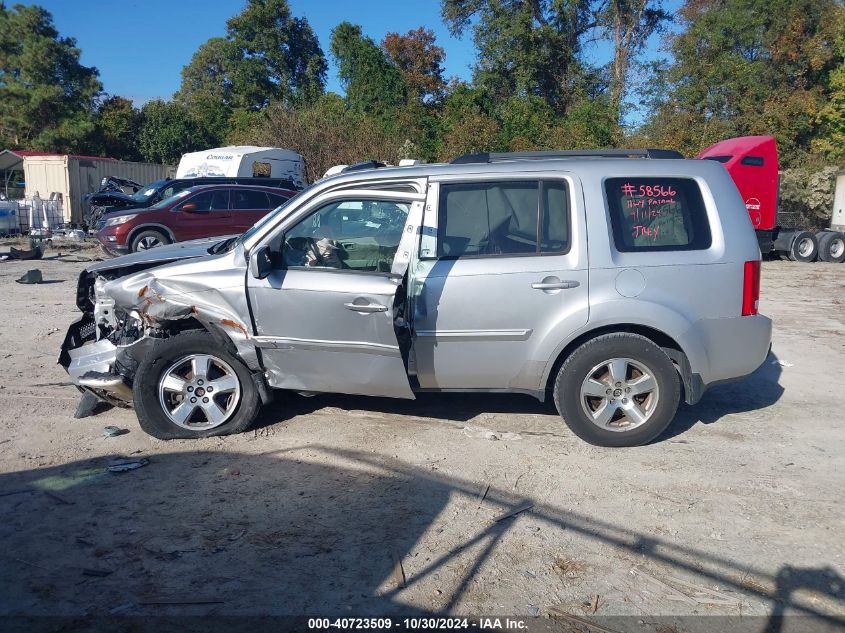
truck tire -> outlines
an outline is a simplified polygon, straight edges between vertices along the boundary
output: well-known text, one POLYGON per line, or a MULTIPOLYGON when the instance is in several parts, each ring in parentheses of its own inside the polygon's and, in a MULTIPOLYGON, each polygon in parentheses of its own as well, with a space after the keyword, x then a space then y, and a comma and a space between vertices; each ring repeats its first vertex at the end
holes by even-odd
POLYGON ((613 333, 599 336, 581 345, 563 363, 554 385, 554 401, 559 412, 570 429, 580 438, 594 445, 610 447, 631 447, 648 443, 662 433, 674 418, 680 399, 680 381, 678 373, 669 357, 652 341, 641 335, 629 333, 613 333))
POLYGON ((132 237, 129 250, 132 254, 142 250, 146 250, 160 246, 170 244, 171 240, 164 234, 158 230, 148 229, 139 232, 132 237))
POLYGON ((818 257, 820 261, 835 263, 842 263, 845 259, 845 234, 834 231, 823 231, 817 234, 818 248, 818 257))
POLYGON ((818 253, 818 245, 816 237, 813 233, 806 231, 795 231, 786 253, 788 258, 792 261, 807 263, 815 261, 818 253))
POLYGON ((163 440, 196 438, 244 432, 254 420, 260 407, 260 398, 249 369, 205 331, 188 331, 156 342, 139 366, 133 381, 133 401, 141 428, 150 435, 163 440))

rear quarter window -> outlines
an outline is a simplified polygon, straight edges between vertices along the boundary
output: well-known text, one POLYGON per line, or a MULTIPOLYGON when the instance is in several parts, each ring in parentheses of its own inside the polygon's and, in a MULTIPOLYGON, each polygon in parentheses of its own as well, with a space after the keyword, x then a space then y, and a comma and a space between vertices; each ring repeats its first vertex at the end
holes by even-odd
POLYGON ((608 203, 615 247, 620 252, 700 250, 709 248, 712 242, 708 218, 699 185, 696 181, 686 178, 610 178, 605 181, 605 191, 608 203))

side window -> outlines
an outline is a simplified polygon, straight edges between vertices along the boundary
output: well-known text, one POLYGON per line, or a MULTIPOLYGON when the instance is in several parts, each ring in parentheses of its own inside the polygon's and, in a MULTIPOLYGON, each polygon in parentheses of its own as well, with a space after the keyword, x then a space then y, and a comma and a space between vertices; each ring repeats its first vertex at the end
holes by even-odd
POLYGON ((193 185, 191 182, 180 182, 168 185, 161 193, 161 199, 165 199, 193 185))
POLYGON ((271 208, 275 208, 285 203, 288 199, 288 197, 280 195, 274 194, 268 194, 269 199, 271 208))
POLYGON ((567 184, 557 181, 515 181, 450 184, 441 184, 438 210, 437 257, 450 259, 477 256, 533 255, 547 253, 564 253, 569 249, 569 198, 567 184))
POLYGON ((410 207, 409 203, 388 201, 352 199, 327 204, 301 221, 284 236, 283 257, 287 268, 320 268, 343 269, 372 272, 389 272, 399 244, 410 207))
POLYGON ((711 236, 708 218, 699 186, 696 181, 686 178, 612 178, 604 181, 616 249, 623 252, 687 250, 700 250, 710 248, 711 236))
POLYGON ((569 224, 570 214, 568 190, 566 183, 559 181, 542 181, 541 186, 543 205, 543 210, 539 249, 541 253, 563 253, 568 252, 570 244, 570 231, 569 224))
POLYGON ((237 189, 232 191, 232 209, 243 210, 264 210, 272 208, 268 201, 267 194, 261 191, 237 189))
POLYGON ((191 205, 191 210, 200 211, 207 211, 211 208, 212 196, 212 192, 208 191, 191 196, 177 207, 177 210, 181 210, 187 205, 191 205))
POLYGON ((215 211, 227 211, 229 208, 229 195, 230 193, 228 189, 217 189, 212 192, 210 210, 215 211))

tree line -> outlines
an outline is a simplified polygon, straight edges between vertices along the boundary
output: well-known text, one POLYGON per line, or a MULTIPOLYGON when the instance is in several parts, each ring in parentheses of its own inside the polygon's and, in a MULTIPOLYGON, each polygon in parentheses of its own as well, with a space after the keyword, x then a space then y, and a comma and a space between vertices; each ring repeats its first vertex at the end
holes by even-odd
POLYGON ((672 15, 656 0, 441 0, 441 17, 453 35, 471 37, 478 56, 469 81, 444 76, 444 53, 431 30, 424 27, 374 40, 352 22, 337 24, 325 51, 306 18, 293 15, 286 0, 248 0, 242 12, 227 21, 225 36, 208 39, 183 69, 181 86, 172 99, 150 101, 139 108, 124 97, 105 94, 96 68, 83 66, 75 39, 58 34, 50 13, 38 6, 0 5, 0 143, 2 147, 106 155, 124 159, 175 163, 184 152, 231 143, 273 145, 295 149, 306 157, 310 178, 318 178, 329 165, 372 158, 393 162, 410 157, 430 161, 447 160, 466 152, 642 146, 673 148, 690 156, 717 140, 738 135, 771 134, 777 137, 785 167, 839 162, 845 154, 845 8, 841 0, 688 0, 672 15), (327 92, 328 55, 333 56, 345 95, 327 92), (602 41, 611 53, 607 64, 595 61, 595 42, 602 41), (642 55, 651 37, 661 42, 658 59, 642 55))

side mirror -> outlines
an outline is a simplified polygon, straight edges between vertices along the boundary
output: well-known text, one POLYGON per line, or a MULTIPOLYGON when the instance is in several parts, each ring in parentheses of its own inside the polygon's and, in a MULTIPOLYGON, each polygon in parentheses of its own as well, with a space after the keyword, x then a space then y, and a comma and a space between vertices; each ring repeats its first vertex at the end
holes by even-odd
POLYGON ((185 212, 192 213, 197 211, 197 205, 194 203, 189 202, 184 204, 180 207, 180 210, 185 212))
POLYGON ((255 279, 264 279, 270 274, 273 268, 270 247, 266 245, 262 245, 252 252, 250 259, 250 272, 255 279))

